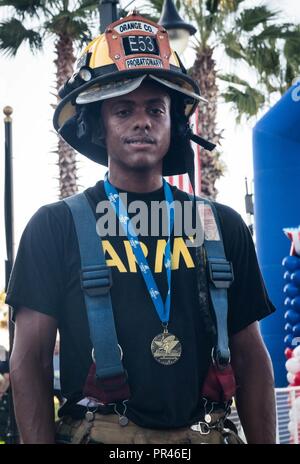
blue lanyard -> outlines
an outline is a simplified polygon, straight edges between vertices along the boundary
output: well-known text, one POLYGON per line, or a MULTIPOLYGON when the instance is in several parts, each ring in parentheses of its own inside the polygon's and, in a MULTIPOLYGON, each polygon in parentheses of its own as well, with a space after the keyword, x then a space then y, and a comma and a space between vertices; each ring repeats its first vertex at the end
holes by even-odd
POLYGON ((168 290, 165 304, 163 303, 162 298, 155 281, 134 229, 128 216, 128 214, 120 197, 117 190, 115 188, 108 180, 108 176, 106 172, 104 183, 105 192, 120 222, 124 231, 127 236, 133 252, 140 269, 149 293, 161 322, 166 326, 168 322, 170 313, 171 291, 171 258, 170 239, 174 224, 174 200, 172 192, 167 182, 163 178, 163 182, 168 218, 168 239, 166 243, 164 255, 164 264, 167 275, 168 290))

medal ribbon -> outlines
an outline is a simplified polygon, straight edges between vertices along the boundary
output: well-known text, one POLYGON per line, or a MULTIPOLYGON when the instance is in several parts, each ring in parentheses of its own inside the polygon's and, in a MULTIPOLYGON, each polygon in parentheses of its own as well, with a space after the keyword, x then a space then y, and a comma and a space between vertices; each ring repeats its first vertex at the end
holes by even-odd
POLYGON ((166 204, 167 204, 168 226, 168 237, 165 248, 164 255, 164 266, 166 270, 168 289, 165 304, 163 302, 147 260, 143 252, 139 241, 133 226, 132 225, 126 209, 120 197, 118 192, 112 184, 108 180, 108 176, 106 172, 104 183, 105 191, 110 203, 116 214, 128 239, 146 285, 150 296, 160 319, 163 324, 167 324, 169 320, 171 296, 171 256, 170 241, 174 223, 174 200, 172 192, 167 182, 163 178, 163 182, 166 204))

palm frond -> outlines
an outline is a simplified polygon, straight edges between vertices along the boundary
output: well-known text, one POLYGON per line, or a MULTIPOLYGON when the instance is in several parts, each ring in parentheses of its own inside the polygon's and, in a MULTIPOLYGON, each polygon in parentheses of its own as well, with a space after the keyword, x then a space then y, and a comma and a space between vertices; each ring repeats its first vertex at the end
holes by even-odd
POLYGON ((299 51, 300 47, 300 37, 298 38, 294 37, 290 37, 286 39, 283 50, 285 58, 286 58, 287 62, 291 65, 299 68, 300 64, 300 55, 299 51))
POLYGON ((241 43, 238 38, 238 35, 234 32, 230 32, 226 34, 224 34, 222 42, 225 47, 225 50, 228 56, 234 59, 245 59, 245 52, 243 47, 241 43))
POLYGON ((64 35, 69 36, 73 40, 78 40, 81 42, 85 42, 91 39, 91 32, 89 28, 88 23, 82 19, 77 17, 76 12, 61 12, 54 16, 48 21, 44 25, 46 30, 55 35, 61 36, 64 35))
POLYGON ((39 12, 40 9, 43 8, 44 1, 42 0, 0 0, 0 7, 4 6, 13 8, 13 9, 17 16, 23 18, 27 15, 30 17, 38 16, 39 12))
POLYGON ((99 0, 81 0, 77 8, 76 8, 72 11, 72 15, 78 17, 85 18, 89 18, 95 14, 99 15, 98 14, 99 0))
POLYGON ((195 20, 196 19, 198 26, 201 21, 202 25, 204 22, 204 29, 203 34, 206 38, 206 43, 212 35, 216 28, 219 23, 220 17, 219 19, 218 15, 209 14, 202 18, 198 17, 200 16, 196 16, 195 20))
POLYGON ((242 116, 244 115, 248 119, 251 117, 256 115, 265 102, 265 98, 263 94, 258 90, 253 88, 248 85, 244 92, 232 86, 229 86, 226 91, 221 94, 221 95, 227 103, 232 103, 237 112, 237 122, 240 122, 242 116))
POLYGON ((70 32, 70 37, 72 37, 74 41, 78 41, 80 45, 84 46, 83 45, 92 40, 92 34, 90 29, 87 23, 84 21, 80 19, 75 19, 72 21, 72 25, 69 30, 70 32))
POLYGON ((268 76, 272 74, 279 75, 280 69, 280 59, 279 52, 278 48, 274 48, 270 46, 265 43, 259 43, 261 44, 248 48, 245 52, 247 56, 249 64, 255 67, 259 74, 263 76, 268 76))
POLYGON ((36 31, 32 29, 27 29, 23 26, 22 22, 17 19, 13 18, 0 23, 0 49, 4 51, 8 56, 15 56, 18 50, 22 43, 28 42, 29 46, 32 51, 40 50, 42 47, 42 38, 40 34, 36 31))
POLYGON ((234 74, 218 74, 217 77, 222 80, 230 83, 244 86, 248 86, 249 84, 247 81, 243 80, 236 75, 234 74))
POLYGON ((236 23, 237 27, 243 31, 249 32, 256 28, 257 26, 267 22, 274 18, 278 13, 274 11, 269 10, 266 6, 258 6, 253 8, 244 10, 237 19, 236 23))
POLYGON ((268 93, 269 94, 282 91, 281 90, 280 87, 280 85, 275 85, 275 84, 270 82, 270 80, 269 76, 266 76, 264 80, 263 78, 263 83, 265 86, 268 93))
POLYGON ((280 25, 279 26, 274 24, 268 26, 264 28, 262 32, 261 32, 253 38, 257 43, 260 42, 270 39, 281 39, 294 38, 300 40, 300 34, 298 31, 291 29, 291 24, 289 23, 285 23, 280 25))

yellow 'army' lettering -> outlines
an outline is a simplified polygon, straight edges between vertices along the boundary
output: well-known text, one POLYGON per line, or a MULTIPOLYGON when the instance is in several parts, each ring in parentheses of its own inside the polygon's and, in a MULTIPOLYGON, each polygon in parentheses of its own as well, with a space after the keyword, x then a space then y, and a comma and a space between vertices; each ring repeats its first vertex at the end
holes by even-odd
MULTIPOLYGON (((112 244, 107 240, 102 240, 102 245, 106 260, 107 265, 111 267, 116 267, 120 273, 129 272, 137 273, 137 265, 135 257, 130 244, 128 240, 123 240, 123 245, 126 253, 127 261, 126 266, 122 261, 112 244)), ((194 268, 195 266, 194 262, 188 247, 186 245, 185 240, 181 237, 177 237, 174 239, 173 252, 171 255, 171 270, 178 270, 179 268, 181 257, 187 268, 194 268)), ((154 272, 161 273, 163 269, 163 264, 164 252, 166 244, 166 239, 158 239, 156 245, 154 272)), ((148 257, 148 247, 142 242, 140 242, 141 247, 145 257, 148 257)))

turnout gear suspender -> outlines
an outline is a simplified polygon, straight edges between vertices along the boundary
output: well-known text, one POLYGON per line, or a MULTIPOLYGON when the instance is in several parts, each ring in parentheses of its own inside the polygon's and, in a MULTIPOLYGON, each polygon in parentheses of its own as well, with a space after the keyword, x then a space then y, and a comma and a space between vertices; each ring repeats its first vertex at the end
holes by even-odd
POLYGON ((127 375, 122 365, 114 321, 110 292, 110 288, 112 284, 111 270, 106 264, 102 246, 101 239, 96 231, 96 220, 86 196, 82 193, 64 199, 71 211, 76 230, 81 260, 80 278, 86 306, 95 362, 91 368, 86 385, 87 389, 86 393, 106 404, 113 401, 123 400, 129 398, 129 390, 127 382, 127 375))
MULTIPOLYGON (((96 220, 91 207, 84 193, 80 193, 64 199, 71 211, 75 226, 81 258, 81 265, 80 276, 88 317, 91 339, 95 355, 95 364, 91 368, 88 379, 90 384, 95 376, 94 385, 89 390, 92 396, 105 404, 126 399, 130 396, 126 373, 122 365, 114 321, 110 293, 110 288, 112 284, 111 270, 106 264, 102 246, 101 238, 96 231, 96 220)), ((217 227, 218 237, 213 239, 209 237, 205 238, 204 243, 207 258, 208 276, 208 286, 216 328, 216 342, 212 351, 212 365, 208 374, 208 382, 204 383, 204 396, 215 396, 210 400, 217 401, 228 400, 234 393, 234 379, 230 364, 230 353, 228 345, 227 317, 228 309, 227 290, 233 280, 232 264, 226 260, 218 216, 214 206, 210 201, 197 197, 198 201, 204 202, 204 207, 209 209, 217 227), (222 394, 217 394, 215 387, 216 382, 221 390, 225 390, 222 394)))
POLYGON ((187 195, 197 208, 197 201, 204 209, 196 211, 200 216, 204 231, 204 250, 199 247, 196 248, 197 281, 199 294, 202 313, 207 327, 208 334, 213 336, 213 346, 211 356, 211 364, 205 378, 202 389, 202 396, 208 400, 218 403, 225 403, 230 402, 235 393, 236 388, 235 377, 230 362, 230 351, 228 345, 227 317, 228 313, 228 301, 227 290, 234 280, 232 265, 226 258, 218 214, 213 203, 207 199, 189 194, 187 195), (210 296, 211 304, 210 306, 206 296, 203 297, 203 286, 210 296), (205 263, 204 264, 206 272, 201 271, 203 264, 199 261, 204 254, 205 263), (201 282, 201 278, 206 278, 206 285, 201 282))
MULTIPOLYGON (((221 369, 226 367, 230 362, 230 353, 228 345, 228 333, 227 326, 228 304, 227 291, 234 279, 232 265, 226 258, 220 225, 217 211, 213 203, 205 198, 195 196, 195 200, 200 203, 204 204, 204 216, 201 220, 204 228, 204 243, 208 272, 208 287, 213 311, 215 316, 216 328, 216 342, 213 348, 212 355, 213 361, 216 366, 221 369), (207 219, 211 224, 214 220, 214 225, 215 231, 211 234, 207 234, 205 228, 205 223, 203 224, 207 219), (205 214, 206 210, 211 214, 205 214)), ((194 201, 194 196, 189 194, 190 201, 194 201)))

